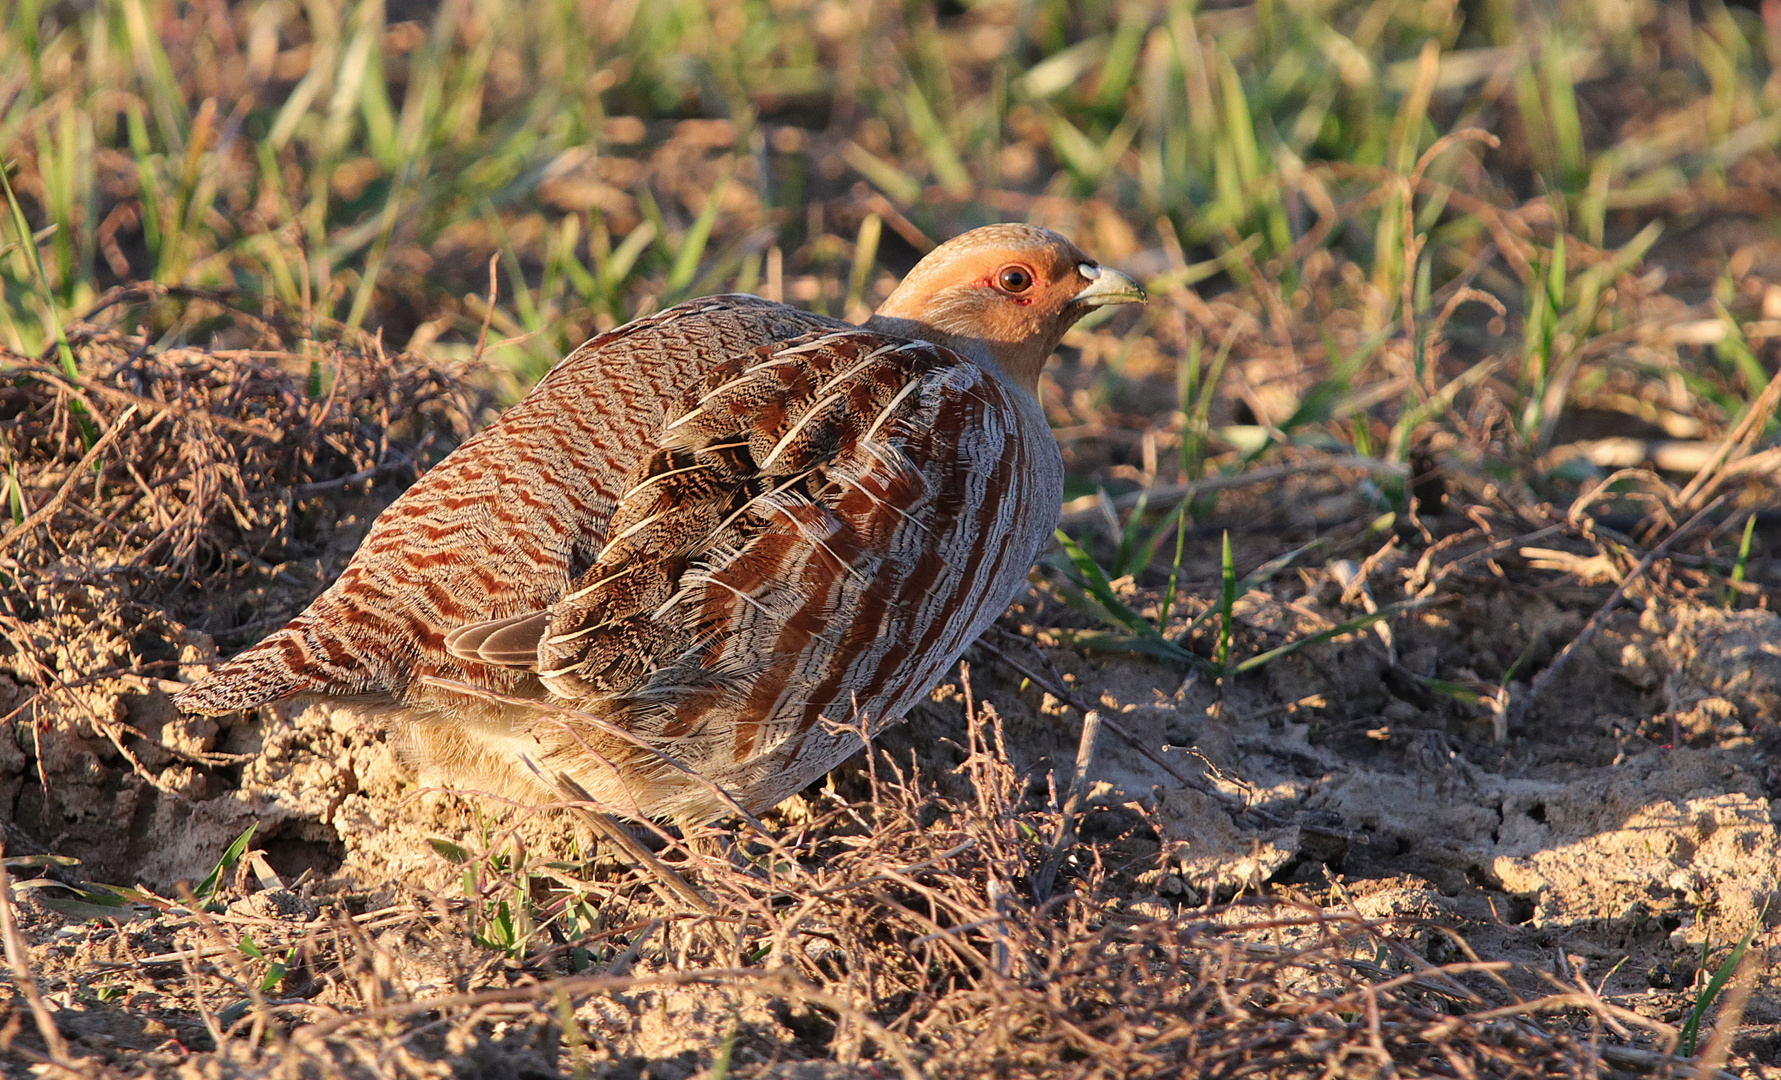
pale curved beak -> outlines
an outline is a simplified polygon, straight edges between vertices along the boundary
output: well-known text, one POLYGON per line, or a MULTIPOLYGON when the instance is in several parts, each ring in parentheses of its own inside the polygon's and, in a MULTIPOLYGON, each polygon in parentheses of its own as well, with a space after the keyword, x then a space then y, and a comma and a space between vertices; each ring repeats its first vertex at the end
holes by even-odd
POLYGON ((1145 303, 1148 297, 1144 288, 1135 280, 1122 272, 1109 268, 1083 263, 1076 268, 1082 276, 1089 279, 1089 284, 1072 298, 1071 302, 1088 307, 1095 307, 1131 303, 1145 303))

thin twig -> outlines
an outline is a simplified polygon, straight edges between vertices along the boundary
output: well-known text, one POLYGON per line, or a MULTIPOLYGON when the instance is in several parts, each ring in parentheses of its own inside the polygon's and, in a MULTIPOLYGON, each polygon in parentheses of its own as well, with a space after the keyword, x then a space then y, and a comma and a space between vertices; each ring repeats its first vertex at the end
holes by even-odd
MULTIPOLYGON (((1199 791, 1221 801, 1234 811, 1252 813, 1278 824, 1278 819, 1256 808, 1245 806, 1242 801, 1230 796, 1203 778, 1192 776, 1182 771, 1117 722, 1102 714, 1101 725, 1186 787, 1199 791)), ((981 637, 976 644, 1007 666, 1085 717, 1097 710, 1082 699, 1054 681, 1038 673, 981 637)))
MULTIPOLYGON (((1600 1051, 1602 1059, 1610 1064, 1647 1073, 1673 1076, 1679 1074, 1680 1069, 1689 1068, 1691 1063, 1684 1059, 1652 1050, 1610 1045, 1602 1047, 1600 1051)), ((1698 1080, 1742 1080, 1734 1074, 1720 1069, 1705 1070, 1696 1065, 1690 1070, 1698 1080)))
POLYGON ((401 454, 394 454, 392 459, 348 475, 328 480, 318 481, 291 486, 289 490, 292 495, 300 497, 349 486, 359 482, 372 479, 383 473, 394 472, 414 464, 411 460, 401 454))
POLYGON ((570 802, 570 809, 597 833, 622 852, 627 859, 655 876, 656 893, 671 904, 677 903, 703 915, 714 915, 718 913, 711 903, 628 832, 614 816, 589 808, 594 801, 591 795, 571 777, 559 772, 547 777, 570 802))
POLYGON ((1050 898, 1055 879, 1065 853, 1074 841, 1081 804, 1087 793, 1089 772, 1094 755, 1096 739, 1104 720, 1100 710, 1090 710, 1084 716, 1072 783, 1061 813, 1058 827, 1045 860, 1033 877, 1032 889, 1035 900, 1041 903, 1050 898))
POLYGON ((1724 476, 1723 466, 1732 458, 1734 450, 1741 456, 1747 452, 1781 401, 1781 370, 1778 370, 1751 405, 1740 422, 1727 434, 1708 461, 1684 488, 1677 500, 1679 506, 1688 507, 1696 505, 1724 476))
POLYGON ((488 266, 489 278, 489 288, 484 317, 473 356, 473 364, 480 363, 485 348, 495 306, 498 288, 497 269, 499 257, 499 252, 491 254, 488 266))
MULTIPOLYGON (((193 415, 205 415, 210 423, 241 435, 276 442, 282 437, 283 432, 269 424, 263 427, 195 407, 189 403, 176 400, 163 402, 108 386, 91 378, 69 380, 59 372, 34 366, 27 369, 32 378, 60 387, 75 397, 78 390, 123 405, 133 405, 184 418, 193 415)), ((288 354, 272 353, 268 355, 281 357, 288 354)))

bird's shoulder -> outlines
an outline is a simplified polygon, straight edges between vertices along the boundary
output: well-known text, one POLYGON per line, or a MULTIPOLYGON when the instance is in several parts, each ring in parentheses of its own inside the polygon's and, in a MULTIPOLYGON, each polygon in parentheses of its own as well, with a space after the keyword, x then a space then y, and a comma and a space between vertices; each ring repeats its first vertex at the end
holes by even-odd
POLYGON ((534 389, 534 394, 548 393, 559 383, 604 379, 630 368, 665 363, 678 368, 690 360, 700 367, 815 332, 832 332, 858 328, 839 320, 750 294, 718 294, 683 302, 596 334, 559 361, 534 389))

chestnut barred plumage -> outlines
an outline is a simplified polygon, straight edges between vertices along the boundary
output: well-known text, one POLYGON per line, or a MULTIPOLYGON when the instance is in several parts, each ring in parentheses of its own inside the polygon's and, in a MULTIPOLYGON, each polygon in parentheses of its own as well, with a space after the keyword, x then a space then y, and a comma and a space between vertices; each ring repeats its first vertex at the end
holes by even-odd
POLYGON ((292 622, 177 695, 186 712, 222 713, 298 696, 347 697, 379 705, 425 781, 534 801, 556 798, 526 762, 565 773, 617 812, 694 823, 725 812, 711 791, 661 760, 662 753, 703 774, 751 811, 765 809, 817 778, 857 749, 861 717, 870 732, 902 717, 1008 603, 1049 538, 1061 503, 1062 463, 1036 396, 1039 371, 1067 328, 1094 305, 1142 300, 1134 281, 1096 265, 1060 235, 1028 225, 978 228, 930 252, 863 328, 743 294, 684 303, 591 339, 554 368, 521 403, 448 456, 382 513, 340 579, 292 622), (535 700, 544 708, 502 705, 425 683, 428 675, 535 700), (627 729, 646 749, 549 707, 579 709, 627 729))

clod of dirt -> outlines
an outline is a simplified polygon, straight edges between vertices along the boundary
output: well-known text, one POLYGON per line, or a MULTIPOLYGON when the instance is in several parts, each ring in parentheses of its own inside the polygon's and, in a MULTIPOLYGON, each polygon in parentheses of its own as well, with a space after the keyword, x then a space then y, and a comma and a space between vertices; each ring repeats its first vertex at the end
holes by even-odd
POLYGON ((1295 823, 1260 829, 1242 827, 1234 821, 1226 805, 1209 795, 1188 788, 1164 792, 1158 800, 1156 817, 1163 835, 1166 856, 1184 883, 1204 892, 1228 895, 1242 889, 1255 890, 1298 855, 1301 831, 1295 823))
MULTIPOLYGON (((1525 812, 1509 814, 1490 869, 1507 891, 1537 897, 1535 920, 1566 923, 1607 917, 1642 903, 1669 906, 1679 903, 1709 911, 1717 935, 1734 939, 1758 924, 1781 882, 1781 843, 1766 799, 1742 793, 1695 794, 1666 798, 1650 784, 1661 777, 1634 766, 1627 778, 1576 785, 1562 791, 1562 799, 1545 798, 1546 820, 1538 823, 1525 812)), ((1698 950, 1702 936, 1686 934, 1672 941, 1698 950)))
POLYGON ((576 1013, 589 1030, 614 1033, 593 1056, 614 1074, 683 1079, 697 1075, 708 1061, 712 1032, 728 1032, 736 1041, 731 1053, 744 1061, 782 1057, 801 1040, 819 1044, 805 1047, 799 1057, 824 1051, 834 1025, 811 1012, 800 1016, 782 1004, 727 987, 649 991, 626 1003, 606 998, 591 999, 576 1013))
POLYGON ((1630 671, 1647 671, 1660 679, 1667 712, 1674 714, 1678 727, 1691 743, 1719 743, 1757 735, 1767 748, 1781 747, 1781 617, 1769 610, 1728 611, 1696 604, 1649 606, 1641 619, 1641 628, 1660 637, 1648 658, 1634 649, 1624 658, 1630 671))

